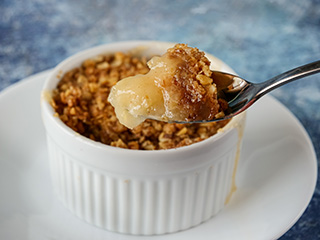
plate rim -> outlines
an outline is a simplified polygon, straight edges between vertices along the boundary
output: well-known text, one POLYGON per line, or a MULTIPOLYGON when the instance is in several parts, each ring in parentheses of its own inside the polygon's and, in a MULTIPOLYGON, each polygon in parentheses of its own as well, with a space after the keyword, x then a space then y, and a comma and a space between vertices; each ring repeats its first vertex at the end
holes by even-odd
POLYGON ((273 237, 272 239, 277 239, 281 237, 293 227, 295 223, 299 220, 306 210, 310 203, 315 193, 317 183, 318 175, 318 168, 317 157, 315 149, 313 143, 309 134, 299 119, 283 104, 280 100, 269 94, 264 97, 266 97, 275 102, 278 106, 282 108, 282 111, 285 111, 287 115, 291 115, 290 116, 295 123, 295 125, 299 127, 299 129, 307 141, 307 145, 310 151, 310 154, 313 160, 309 162, 312 163, 313 167, 312 166, 313 172, 313 177, 312 181, 313 183, 311 187, 309 185, 310 189, 309 196, 306 197, 306 201, 304 207, 300 209, 299 213, 296 216, 291 222, 287 224, 287 227, 273 237))

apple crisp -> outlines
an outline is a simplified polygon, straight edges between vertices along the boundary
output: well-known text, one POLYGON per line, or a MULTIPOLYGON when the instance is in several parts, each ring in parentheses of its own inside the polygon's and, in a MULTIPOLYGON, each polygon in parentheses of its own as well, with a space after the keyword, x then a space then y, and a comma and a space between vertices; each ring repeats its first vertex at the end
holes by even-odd
MULTIPOLYGON (((119 52, 109 55, 100 55, 94 58, 84 61, 82 65, 64 74, 53 93, 51 103, 60 119, 68 126, 80 134, 93 140, 112 146, 131 149, 152 150, 176 148, 204 140, 213 135, 221 128, 229 122, 229 120, 209 123, 185 124, 168 123, 155 120, 146 120, 137 126, 131 129, 126 127, 120 123, 115 113, 113 106, 108 102, 108 97, 112 87, 122 79, 139 74, 146 74, 150 72, 146 57, 138 57, 130 53, 119 52)), ((195 95, 187 97, 183 105, 193 107, 206 107, 201 105, 197 96, 198 91, 202 91, 209 92, 206 88, 207 84, 199 84, 201 88, 194 88, 195 95), (196 101, 196 105, 190 104, 196 101)), ((196 76, 199 82, 207 82, 210 73, 207 67, 209 63, 203 59, 203 66, 196 66, 182 65, 187 70, 192 67, 201 69, 201 74, 196 76)), ((204 111, 207 117, 221 112, 221 107, 210 111, 204 111)), ((170 54, 180 54, 177 49, 170 54)), ((171 87, 175 90, 178 86, 175 85, 171 87)), ((178 78, 184 78, 182 73, 178 78)), ((203 55, 199 53, 201 60, 203 55)), ((174 102, 172 108, 175 108, 174 102)), ((182 49, 184 45, 180 45, 182 49)), ((184 111, 180 111, 182 115, 184 111)), ((190 115, 186 117, 194 117, 190 115)))
POLYGON ((160 57, 155 56, 147 63, 150 69, 148 73, 144 75, 139 74, 134 76, 123 79, 116 84, 111 90, 109 97, 109 101, 115 108, 116 115, 121 123, 130 128, 137 126, 146 119, 155 119, 170 122, 176 121, 183 122, 193 121, 210 120, 224 116, 226 102, 222 103, 223 100, 218 99, 216 86, 211 76, 210 61, 206 58, 204 53, 195 48, 189 47, 185 44, 177 44, 172 48, 168 49, 166 53, 160 57))

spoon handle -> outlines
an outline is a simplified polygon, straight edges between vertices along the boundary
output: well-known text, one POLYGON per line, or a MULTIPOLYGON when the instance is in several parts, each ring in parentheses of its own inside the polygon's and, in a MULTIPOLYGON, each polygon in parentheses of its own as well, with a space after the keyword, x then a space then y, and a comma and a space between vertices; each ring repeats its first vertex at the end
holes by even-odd
POLYGON ((277 88, 285 84, 298 79, 311 75, 315 74, 320 72, 320 61, 317 61, 310 63, 293 69, 274 77, 262 83, 256 84, 256 85, 259 89, 258 93, 256 95, 256 99, 257 99, 276 88, 277 88))

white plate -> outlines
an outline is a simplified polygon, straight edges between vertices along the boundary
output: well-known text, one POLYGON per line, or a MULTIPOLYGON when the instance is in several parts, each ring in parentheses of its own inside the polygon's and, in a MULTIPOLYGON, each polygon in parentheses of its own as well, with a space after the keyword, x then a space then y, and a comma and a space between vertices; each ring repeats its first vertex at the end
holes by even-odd
POLYGON ((48 71, 30 77, 7 89, 0 94, 0 108, 1 112, 0 123, 0 239, 29 239, 35 240, 52 239, 65 240, 100 239, 125 240, 148 239, 161 240, 192 239, 246 239, 274 239, 279 237, 283 234, 295 223, 305 210, 311 198, 315 187, 317 176, 316 156, 311 142, 305 130, 293 115, 281 104, 270 96, 266 96, 253 106, 248 112, 248 119, 240 165, 238 172, 238 190, 230 202, 222 212, 212 219, 194 228, 174 234, 150 237, 129 236, 109 232, 84 223, 67 211, 57 199, 51 187, 47 158, 45 135, 40 116, 40 90, 48 71))

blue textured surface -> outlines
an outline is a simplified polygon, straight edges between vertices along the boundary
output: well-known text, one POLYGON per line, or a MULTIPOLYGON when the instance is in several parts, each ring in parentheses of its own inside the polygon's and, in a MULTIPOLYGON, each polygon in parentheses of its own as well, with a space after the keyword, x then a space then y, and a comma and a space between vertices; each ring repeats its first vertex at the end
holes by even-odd
MULTIPOLYGON (((81 50, 100 44, 123 40, 147 39, 188 43, 215 55, 223 60, 245 78, 254 81, 262 81, 299 65, 320 59, 320 0, 293 1, 287 0, 275 0, 255 1, 251 0, 183 1, 149 1, 145 1, 61 0, 0 0, 0 90, 30 75, 52 67, 67 57, 81 50)), ((272 94, 288 107, 300 120, 308 132, 315 147, 318 159, 320 158, 320 75, 315 75, 275 90, 272 94)), ((320 239, 320 189, 318 180, 318 185, 311 203, 301 218, 281 239, 320 239)))

